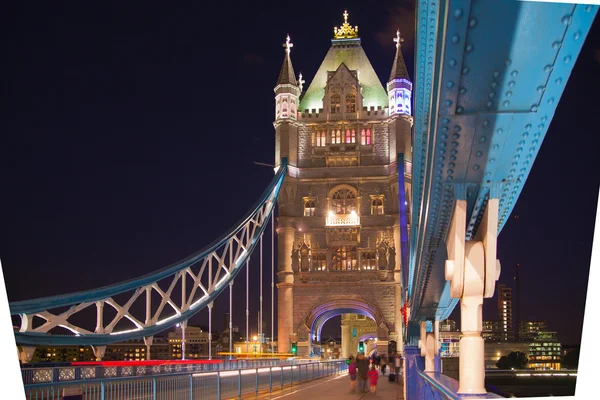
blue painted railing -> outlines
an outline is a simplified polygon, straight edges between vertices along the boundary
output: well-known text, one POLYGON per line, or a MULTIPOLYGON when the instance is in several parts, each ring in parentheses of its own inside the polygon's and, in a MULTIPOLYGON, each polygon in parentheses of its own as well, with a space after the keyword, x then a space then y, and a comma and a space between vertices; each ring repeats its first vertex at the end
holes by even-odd
POLYGON ((138 376, 139 377, 161 375, 176 373, 192 373, 226 371, 250 368, 290 365, 294 363, 277 359, 252 359, 242 360, 223 360, 222 362, 208 363, 174 364, 167 361, 163 364, 151 365, 133 365, 99 366, 95 365, 85 366, 70 366, 26 367, 20 369, 24 385, 82 381, 94 379, 138 376))
MULTIPOLYGON (((424 372, 424 357, 420 356, 420 349, 414 346, 405 346, 405 391, 407 399, 458 400, 466 398, 457 393, 459 388, 459 382, 438 372, 424 372)), ((504 398, 494 393, 489 393, 482 395, 469 395, 468 399, 487 399, 504 398)))
POLYGON ((66 396, 80 396, 87 400, 132 399, 164 399, 168 398, 187 399, 216 399, 240 397, 245 394, 256 394, 305 382, 346 372, 348 367, 344 359, 335 361, 303 363, 299 364, 249 368, 236 370, 193 373, 174 373, 160 376, 144 377, 136 376, 87 380, 83 382, 65 382, 25 385, 26 400, 58 400, 66 396))

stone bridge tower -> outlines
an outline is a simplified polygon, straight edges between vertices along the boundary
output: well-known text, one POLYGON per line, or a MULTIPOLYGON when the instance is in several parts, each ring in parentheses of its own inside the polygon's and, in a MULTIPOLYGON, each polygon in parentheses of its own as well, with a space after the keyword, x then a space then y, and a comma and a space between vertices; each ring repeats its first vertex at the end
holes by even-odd
POLYGON ((292 44, 288 35, 285 45, 285 57, 275 89, 275 165, 279 166, 283 157, 287 158, 289 169, 279 196, 278 221, 278 347, 280 352, 289 352, 291 342, 298 342, 298 355, 312 354, 314 340, 319 341, 322 326, 329 318, 344 314, 343 355, 356 353, 351 344, 358 341, 349 332, 357 332, 348 324, 366 317, 373 321, 371 337, 377 337, 378 352, 387 353, 389 341, 403 342, 400 310, 401 278, 401 266, 400 239, 399 191, 405 191, 407 206, 410 201, 411 155, 411 100, 412 88, 401 51, 399 32, 395 40, 397 49, 386 91, 371 65, 361 45, 357 27, 351 27, 344 12, 344 25, 335 28, 331 47, 307 90, 304 94, 302 74, 296 79, 290 56, 292 44), (403 154, 405 177, 398 179, 397 154, 403 154))

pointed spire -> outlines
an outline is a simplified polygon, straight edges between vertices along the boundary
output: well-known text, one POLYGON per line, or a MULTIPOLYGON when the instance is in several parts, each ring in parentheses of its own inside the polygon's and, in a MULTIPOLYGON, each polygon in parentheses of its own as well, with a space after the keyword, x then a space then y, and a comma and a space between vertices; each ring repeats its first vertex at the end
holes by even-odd
POLYGON ((405 79, 410 80, 401 49, 401 44, 405 39, 401 38, 399 29, 395 38, 393 39, 396 44, 397 50, 390 76, 389 81, 391 81, 394 79, 405 79))
POLYGON ((305 80, 303 80, 303 77, 301 72, 300 72, 298 80, 298 85, 301 93, 303 89, 303 85, 305 82, 305 80))
POLYGON ((286 38, 286 42, 283 46, 286 52, 283 64, 280 72, 278 82, 277 80, 277 85, 284 84, 291 84, 297 87, 297 82, 295 76, 290 56, 291 48, 293 45, 290 41, 289 33, 286 38))

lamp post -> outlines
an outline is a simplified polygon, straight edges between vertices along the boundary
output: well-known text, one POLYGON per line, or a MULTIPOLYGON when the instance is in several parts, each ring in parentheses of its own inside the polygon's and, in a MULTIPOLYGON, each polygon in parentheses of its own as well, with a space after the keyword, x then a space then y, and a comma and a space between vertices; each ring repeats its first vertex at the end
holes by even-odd
POLYGON ((253 347, 255 355, 256 356, 258 344, 258 339, 257 335, 254 335, 253 337, 254 345, 253 347))

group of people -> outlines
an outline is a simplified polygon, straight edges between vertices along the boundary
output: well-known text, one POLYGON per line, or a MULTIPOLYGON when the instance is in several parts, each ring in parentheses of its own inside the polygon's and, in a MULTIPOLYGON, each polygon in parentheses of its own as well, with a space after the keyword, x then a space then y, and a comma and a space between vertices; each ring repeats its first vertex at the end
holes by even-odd
POLYGON ((367 393, 366 383, 368 378, 371 393, 376 394, 377 383, 379 378, 379 371, 384 377, 386 368, 389 362, 390 368, 390 382, 397 382, 402 362, 401 355, 392 353, 388 356, 384 355, 377 355, 373 354, 369 359, 362 353, 358 353, 357 357, 350 356, 348 362, 349 364, 348 371, 350 378, 350 385, 352 392, 357 391, 360 393, 367 393), (358 391, 356 387, 358 381, 358 391))

